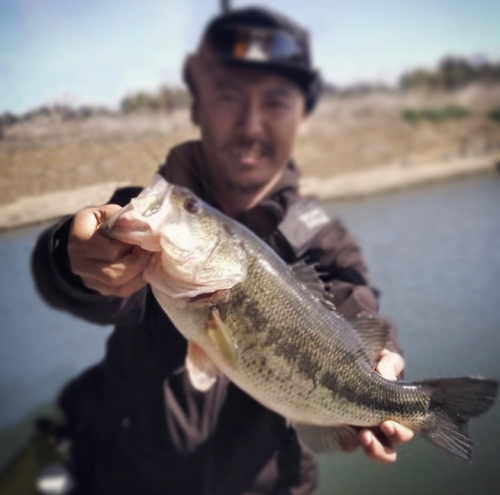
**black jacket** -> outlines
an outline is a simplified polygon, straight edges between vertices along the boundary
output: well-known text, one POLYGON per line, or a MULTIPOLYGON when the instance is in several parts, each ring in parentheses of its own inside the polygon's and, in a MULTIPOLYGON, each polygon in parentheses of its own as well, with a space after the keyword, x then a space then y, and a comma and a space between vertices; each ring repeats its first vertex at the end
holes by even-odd
MULTIPOLYGON (((184 369, 187 343, 158 305, 148 287, 127 298, 104 296, 86 288, 79 277, 71 272, 67 252, 70 217, 42 234, 33 253, 32 268, 39 292, 49 304, 95 323, 117 325, 108 342, 104 361, 68 386, 61 396, 60 403, 74 428, 74 468, 81 494, 195 494, 288 493, 296 495, 314 493, 316 478, 314 457, 299 446, 295 433, 287 427, 283 418, 263 407, 231 383, 221 379, 208 393, 196 392, 188 383, 184 369)), ((316 263, 329 287, 338 310, 345 315, 368 313, 377 315, 377 299, 368 285, 365 265, 358 246, 339 221, 327 219, 317 202, 300 197, 298 190, 298 173, 292 162, 278 183, 262 202, 238 218, 268 243, 288 263, 301 259, 316 263)), ((187 186, 212 205, 218 205, 203 179, 204 162, 200 144, 194 141, 173 149, 160 171, 171 182, 187 186)), ((109 202, 123 205, 140 192, 139 188, 126 188, 116 192, 109 202)), ((386 347, 399 351, 393 326, 386 347)))

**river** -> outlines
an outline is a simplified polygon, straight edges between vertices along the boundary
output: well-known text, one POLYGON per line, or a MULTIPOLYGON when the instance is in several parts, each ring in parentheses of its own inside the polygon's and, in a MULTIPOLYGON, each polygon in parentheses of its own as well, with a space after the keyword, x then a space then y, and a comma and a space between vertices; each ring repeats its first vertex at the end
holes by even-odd
MULTIPOLYGON (((329 203, 325 205, 329 214, 339 216, 361 244, 370 269, 372 282, 381 292, 381 312, 397 322, 407 363, 405 379, 412 380, 442 376, 481 375, 500 379, 500 290, 500 174, 487 174, 363 199, 329 203)), ((49 404, 65 381, 102 357, 109 328, 89 325, 46 307, 36 294, 29 273, 29 255, 41 227, 0 234, 0 313, 3 317, 0 337, 0 468, 29 437, 31 417, 49 404)), ((500 402, 482 418, 473 421, 470 430, 477 449, 473 464, 455 459, 418 438, 400 449, 398 462, 390 466, 380 466, 369 461, 360 453, 347 455, 331 454, 320 458, 320 494, 383 495, 494 495, 500 485, 500 402)))

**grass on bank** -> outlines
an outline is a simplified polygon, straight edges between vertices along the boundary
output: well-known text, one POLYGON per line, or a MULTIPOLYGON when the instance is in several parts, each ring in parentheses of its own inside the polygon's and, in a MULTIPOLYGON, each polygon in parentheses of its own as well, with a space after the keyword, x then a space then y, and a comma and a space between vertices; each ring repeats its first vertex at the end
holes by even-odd
POLYGON ((488 117, 492 120, 500 124, 500 106, 498 106, 490 111, 489 113, 488 111, 488 117))
POLYGON ((403 119, 411 123, 416 124, 422 121, 429 121, 435 123, 442 122, 448 120, 454 120, 461 119, 470 115, 469 109, 457 104, 451 104, 443 107, 439 107, 418 109, 404 109, 402 112, 403 119))

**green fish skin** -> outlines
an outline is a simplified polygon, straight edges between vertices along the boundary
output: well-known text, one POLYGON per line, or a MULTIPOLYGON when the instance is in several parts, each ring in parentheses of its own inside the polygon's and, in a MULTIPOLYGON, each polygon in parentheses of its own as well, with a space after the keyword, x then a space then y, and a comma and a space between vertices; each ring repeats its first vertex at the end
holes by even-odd
POLYGON ((485 412, 493 405, 499 384, 493 380, 472 377, 448 378, 416 382, 388 381, 374 371, 374 363, 385 342, 385 333, 378 320, 365 319, 346 321, 321 295, 321 287, 310 290, 314 285, 314 273, 302 264, 294 268, 285 264, 270 247, 239 223, 206 204, 186 189, 169 184, 157 175, 152 184, 137 198, 102 225, 101 232, 120 241, 139 245, 155 253, 144 275, 159 303, 178 329, 199 352, 188 355, 188 369, 218 370, 260 403, 282 415, 295 425, 301 441, 317 452, 330 451, 356 431, 346 425, 365 427, 376 426, 389 419, 408 426, 436 445, 461 458, 472 459, 473 445, 467 434, 467 420, 485 412))

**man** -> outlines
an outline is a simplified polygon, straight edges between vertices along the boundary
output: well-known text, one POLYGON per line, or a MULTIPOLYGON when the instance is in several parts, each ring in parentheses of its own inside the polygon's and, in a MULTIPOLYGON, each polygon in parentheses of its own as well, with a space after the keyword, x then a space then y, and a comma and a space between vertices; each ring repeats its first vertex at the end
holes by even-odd
MULTIPOLYGON (((141 276, 150 259, 146 251, 101 236, 96 230, 100 223, 139 192, 137 188, 118 191, 107 206, 85 209, 42 234, 33 256, 33 269, 40 292, 50 304, 97 323, 113 323, 118 326, 109 341, 105 361, 68 386, 60 400, 73 436, 73 468, 79 494, 168 494, 313 493, 315 485, 314 457, 300 446, 294 431, 279 417, 221 378, 208 393, 196 392, 188 382, 184 368, 186 343, 162 311, 141 276)), ((291 159, 296 138, 319 96, 320 78, 311 66, 308 34, 293 22, 276 13, 259 8, 249 8, 222 15, 209 23, 196 54, 187 59, 184 76, 193 96, 192 120, 201 128, 201 141, 182 144, 172 151, 159 171, 171 182, 188 187, 223 212, 247 225, 289 263, 301 258, 318 264, 338 310, 345 315, 372 314, 376 317, 377 301, 367 284, 366 269, 357 246, 338 221, 329 221, 317 203, 299 197, 297 169, 291 159)), ((394 445, 411 440, 413 432, 391 421, 378 428, 359 431, 359 443, 369 457, 384 463, 395 461, 394 445)), ((396 379, 404 367, 393 331, 376 370, 388 378, 396 379)), ((344 445, 345 450, 354 450, 359 445, 344 445)))

